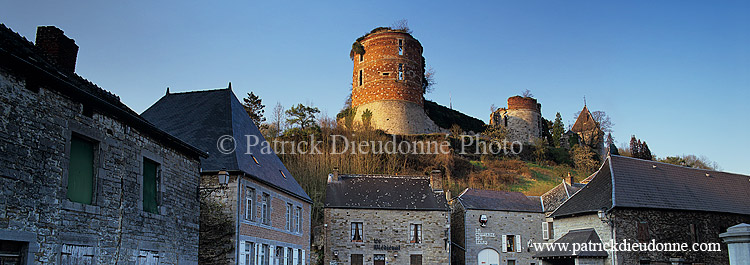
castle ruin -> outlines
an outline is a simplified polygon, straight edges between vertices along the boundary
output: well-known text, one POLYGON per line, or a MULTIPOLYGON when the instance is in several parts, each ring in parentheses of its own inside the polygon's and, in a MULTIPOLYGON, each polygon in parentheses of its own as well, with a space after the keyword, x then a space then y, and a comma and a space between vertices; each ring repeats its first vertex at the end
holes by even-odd
POLYGON ((507 131, 507 137, 508 141, 532 142, 534 139, 542 137, 542 124, 543 120, 541 114, 541 104, 535 99, 530 97, 514 96, 507 99, 508 104, 507 108, 499 108, 490 114, 490 125, 504 127, 507 131))

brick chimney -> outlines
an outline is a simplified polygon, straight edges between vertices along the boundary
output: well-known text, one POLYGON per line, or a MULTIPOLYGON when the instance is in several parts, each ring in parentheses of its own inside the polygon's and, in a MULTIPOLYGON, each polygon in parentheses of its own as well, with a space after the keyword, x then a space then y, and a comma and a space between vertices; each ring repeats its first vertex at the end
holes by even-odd
POLYGON ((442 172, 439 170, 432 170, 430 173, 430 185, 434 192, 442 192, 443 190, 443 179, 442 172))
POLYGON ((330 174, 327 182, 329 183, 334 182, 338 182, 339 180, 339 171, 338 167, 334 167, 333 170, 334 171, 330 174))
POLYGON ((571 175, 569 171, 567 174, 567 178, 565 179, 565 182, 569 183, 568 184, 568 185, 572 185, 574 183, 574 179, 572 175, 571 175))
POLYGON ((75 72, 75 66, 79 47, 76 45, 74 40, 67 37, 62 30, 54 26, 39 26, 37 30, 36 39, 36 45, 39 50, 44 53, 51 62, 57 66, 58 66, 61 71, 67 74, 75 72))

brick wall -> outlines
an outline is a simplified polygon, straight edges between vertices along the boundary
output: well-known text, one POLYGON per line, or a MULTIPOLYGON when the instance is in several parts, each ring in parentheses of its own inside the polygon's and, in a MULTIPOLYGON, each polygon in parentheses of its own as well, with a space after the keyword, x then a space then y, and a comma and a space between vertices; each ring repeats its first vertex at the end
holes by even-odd
POLYGON ((198 225, 199 205, 196 199, 200 167, 198 159, 164 146, 152 138, 112 117, 93 111, 93 115, 83 115, 81 102, 77 102, 43 86, 36 92, 25 89, 25 80, 4 69, 0 69, 0 129, 0 179, 0 236, 0 240, 20 240, 29 242, 34 264, 59 264, 63 246, 82 248, 93 253, 93 263, 108 264, 117 262, 133 264, 142 252, 157 253, 162 264, 196 264, 198 249, 198 225), (92 205, 69 202, 66 194, 70 136, 73 132, 95 140, 95 191, 92 205), (162 176, 161 189, 162 201, 157 214, 142 211, 141 180, 143 156, 161 164, 162 176))
POLYGON ((327 224, 325 234, 326 238, 325 257, 324 264, 349 264, 351 254, 363 254, 365 264, 373 264, 373 254, 385 254, 387 264, 409 264, 410 254, 419 254, 423 256, 422 264, 435 264, 446 265, 450 264, 450 252, 446 245, 449 236, 447 233, 450 225, 449 212, 437 211, 425 211, 350 209, 325 208, 324 212, 325 224, 327 224), (423 242, 418 244, 410 243, 409 232, 411 223, 421 224, 423 233, 422 238, 423 242), (352 242, 350 237, 351 229, 351 222, 363 222, 363 242, 352 242), (382 245, 399 247, 399 250, 376 250, 374 245, 382 245), (338 252, 338 257, 334 257, 333 251, 338 252))

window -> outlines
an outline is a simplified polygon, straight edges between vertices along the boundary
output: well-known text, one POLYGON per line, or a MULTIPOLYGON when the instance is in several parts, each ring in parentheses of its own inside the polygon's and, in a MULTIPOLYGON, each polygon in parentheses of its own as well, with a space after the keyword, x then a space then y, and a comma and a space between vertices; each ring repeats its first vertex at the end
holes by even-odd
POLYGON ((302 214, 302 209, 301 207, 297 207, 296 209, 295 218, 296 219, 295 222, 297 226, 296 227, 296 231, 301 233, 302 231, 303 233, 302 214))
POLYGON ((359 62, 362 62, 363 60, 363 54, 359 54, 359 62))
POLYGON ((398 80, 403 80, 404 78, 404 73, 403 68, 404 68, 402 63, 399 63, 398 66, 398 80))
POLYGON ((240 257, 239 264, 242 265, 254 265, 255 263, 255 257, 254 253, 255 249, 255 245, 253 242, 247 241, 241 241, 240 244, 240 257))
POLYGON ((67 198, 71 201, 86 204, 92 204, 94 185, 94 153, 95 143, 84 139, 76 135, 71 136, 69 167, 68 170, 67 193, 67 198))
POLYGON ((154 251, 140 250, 137 260, 136 264, 141 265, 155 265, 159 264, 159 253, 154 251))
POLYGON ((293 207, 291 203, 287 203, 286 210, 286 224, 285 229, 288 231, 292 231, 292 207, 293 207))
POLYGON ((649 232, 648 229, 648 222, 642 221, 637 223, 637 240, 640 242, 648 242, 650 238, 649 232))
POLYGON ((403 55, 403 39, 399 39, 398 42, 398 55, 403 55))
POLYGON ((422 265, 422 255, 410 255, 410 265, 422 265))
POLYGON ((508 260, 507 263, 507 265, 516 265, 516 264, 515 260, 508 260))
MULTIPOLYGON (((94 264, 94 247, 90 246, 83 246, 63 244, 61 251, 60 264, 66 265, 71 264, 94 264)), ((23 262, 19 263, 3 263, 1 258, 0 260, 0 264, 23 264, 23 262)))
POLYGON ((354 265, 364 265, 363 259, 363 255, 361 254, 352 254, 351 257, 351 264, 354 265))
POLYGON ((292 260, 293 258, 292 263, 293 265, 297 265, 299 263, 299 259, 298 256, 299 250, 295 249, 293 251, 292 260))
MULTIPOLYGON (((25 254, 28 247, 28 242, 8 241, 0 241, 0 264, 25 264, 25 254)), ((63 245, 63 251, 64 253, 67 245, 63 245)), ((63 260, 63 264, 65 264, 65 260, 63 260)), ((64 254, 63 252, 63 257, 65 257, 64 254)), ((67 263, 70 264, 70 262, 67 263)))
POLYGON ((142 186, 143 202, 143 210, 151 213, 158 214, 159 212, 158 207, 160 203, 159 200, 159 195, 161 175, 160 173, 159 164, 151 160, 144 157, 143 160, 143 182, 142 186))
POLYGON ((246 194, 245 215, 245 219, 249 221, 254 221, 254 216, 253 212, 254 206, 253 202, 255 198, 255 189, 254 189, 250 187, 246 187, 246 194))
POLYGON ((373 258, 374 262, 374 265, 385 265, 385 259, 386 261, 385 254, 375 254, 373 258))
POLYGON ((502 240, 503 247, 502 250, 504 252, 521 252, 520 244, 521 240, 520 235, 503 235, 502 240))
POLYGON ((362 86, 363 84, 363 70, 359 70, 359 77, 358 75, 359 81, 359 86, 362 86))
POLYGON ((283 265, 284 249, 283 247, 276 246, 274 254, 275 255, 273 264, 276 265, 283 265))
POLYGON ((352 222, 351 225, 351 241, 354 242, 363 242, 363 223, 361 222, 352 222))
POLYGON ((301 250, 301 248, 298 252, 298 260, 297 258, 298 262, 297 265, 303 265, 304 263, 304 250, 301 250))
POLYGON ((294 265, 293 260, 293 252, 294 252, 292 248, 288 248, 287 251, 287 260, 286 265, 294 265))
POLYGON ((421 243, 422 241, 422 225, 420 224, 411 224, 410 227, 410 243, 421 243))
POLYGON ((262 244, 259 250, 258 260, 260 264, 265 265, 269 264, 269 259, 268 255, 269 247, 267 244, 262 244))
POLYGON ((551 239, 555 238, 554 237, 553 230, 553 222, 543 222, 542 225, 542 235, 544 240, 551 239))
POLYGON ((270 199, 270 195, 266 193, 263 193, 261 205, 261 211, 262 223, 268 225, 270 224, 270 211, 269 207, 270 199))

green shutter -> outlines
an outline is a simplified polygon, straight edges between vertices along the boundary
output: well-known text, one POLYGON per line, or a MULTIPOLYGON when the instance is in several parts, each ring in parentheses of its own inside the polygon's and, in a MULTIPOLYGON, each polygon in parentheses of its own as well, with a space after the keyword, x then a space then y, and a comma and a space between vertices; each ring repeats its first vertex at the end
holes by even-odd
POLYGON ((147 212, 158 213, 157 192, 157 181, 158 183, 157 172, 158 164, 150 160, 144 158, 143 163, 143 210, 147 212))
POLYGON ((75 136, 71 137, 70 159, 69 164, 67 190, 67 198, 72 201, 87 204, 91 204, 93 195, 94 159, 94 143, 82 139, 75 136))

